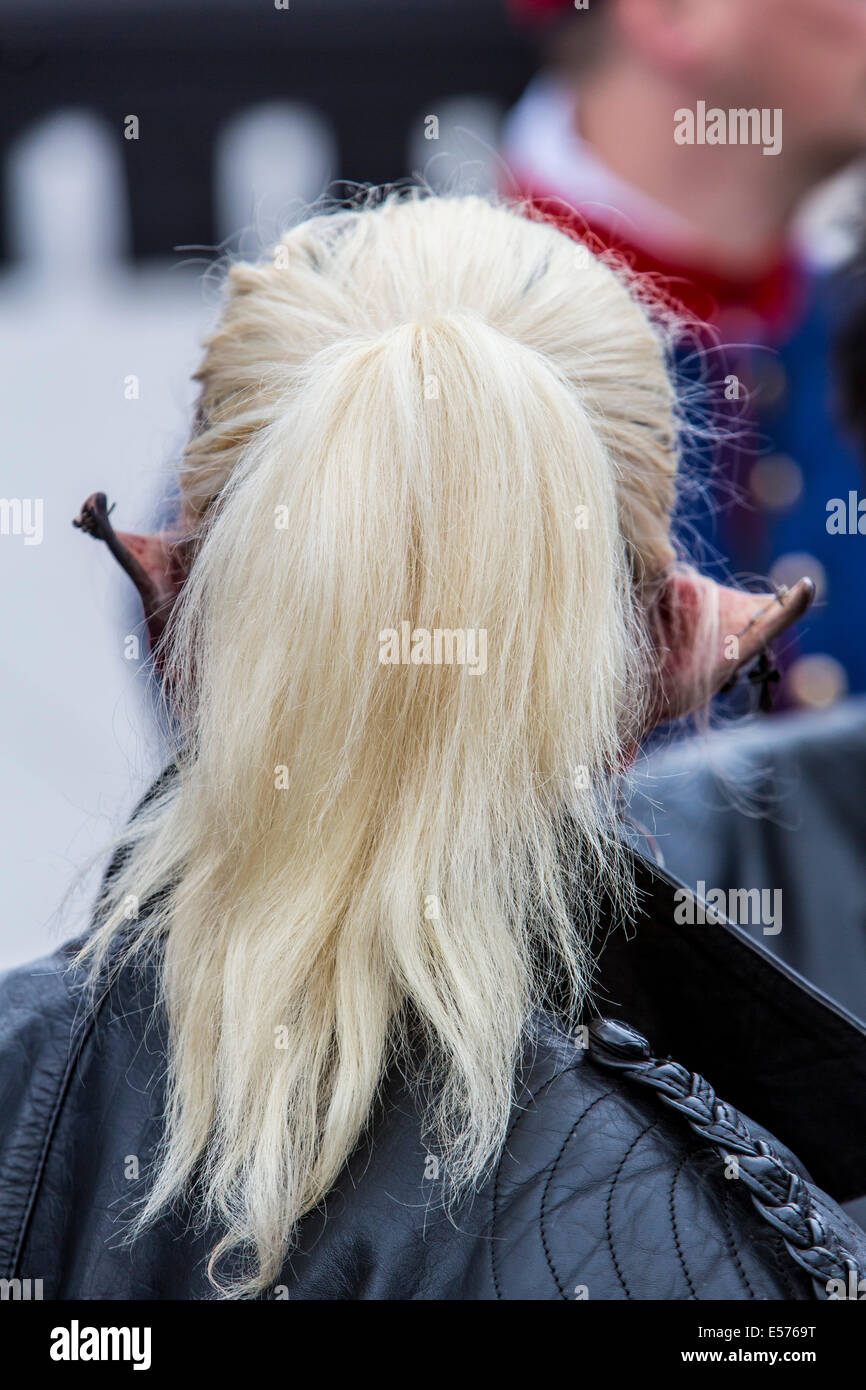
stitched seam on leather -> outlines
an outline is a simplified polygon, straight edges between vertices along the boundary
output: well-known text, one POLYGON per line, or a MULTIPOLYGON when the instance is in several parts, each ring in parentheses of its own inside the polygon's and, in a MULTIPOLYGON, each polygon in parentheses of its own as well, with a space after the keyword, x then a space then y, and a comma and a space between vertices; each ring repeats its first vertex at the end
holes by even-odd
POLYGON ((545 1208, 549 1189, 564 1153, 580 1125, 592 1109, 600 1102, 614 1093, 615 1087, 590 1102, 575 1122, 570 1132, 563 1142, 551 1168, 542 1195, 539 1214, 539 1229, 545 1257, 552 1277, 562 1298, 569 1302, 567 1295, 556 1273, 550 1254, 545 1234, 545 1208))
POLYGON ((698 1295, 692 1282, 680 1244, 675 1209, 675 1192, 680 1173, 692 1155, 684 1154, 676 1168, 671 1180, 669 1191, 669 1210, 675 1246, 682 1270, 689 1288, 691 1297, 697 1301, 698 1295))
POLYGON ((498 1216, 498 1194, 502 1162, 509 1144, 529 1102, 535 1103, 547 1089, 551 1085, 557 1080, 578 1068, 582 1063, 582 1059, 564 1068, 545 1081, 537 1092, 528 1094, 526 1105, 517 1110, 510 1125, 496 1165, 492 1188, 492 1214, 490 1247, 491 1275, 497 1299, 501 1300, 502 1295, 496 1270, 496 1242, 495 1235, 498 1216))
POLYGON ((656 1119, 645 1126, 634 1139, 618 1165, 610 1186, 605 1207, 605 1223, 606 1237, 616 1273, 628 1299, 633 1298, 618 1263, 615 1252, 611 1222, 611 1208, 614 1191, 623 1169, 629 1157, 634 1149, 650 1130, 654 1129, 661 1121, 656 1119))
POLYGON ((751 1299, 756 1299, 756 1295, 740 1258, 736 1245, 730 1211, 732 1202, 730 1184, 724 1191, 724 1201, 722 1209, 726 1228, 725 1232, 726 1238, 734 1263, 744 1282, 751 1299))
MULTIPOLYGON (((86 1023, 81 1027, 77 1044, 72 1048, 49 1114, 42 1146, 33 1175, 13 1248, 12 1266, 9 1277, 17 1277, 19 1264, 47 1164, 49 1151, 54 1138, 61 1111, 69 1090, 73 1076, 86 1043, 92 1035, 98 1018, 104 1007, 110 992, 107 988, 98 1006, 91 1011, 86 1023)), ((71 1035, 75 1034, 76 1022, 73 1016, 71 1035)))

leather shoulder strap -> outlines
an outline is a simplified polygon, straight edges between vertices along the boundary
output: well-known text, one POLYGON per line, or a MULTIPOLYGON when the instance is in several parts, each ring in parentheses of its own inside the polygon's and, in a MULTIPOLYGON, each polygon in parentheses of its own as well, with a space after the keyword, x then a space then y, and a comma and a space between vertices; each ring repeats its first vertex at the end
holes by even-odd
POLYGON ((736 1177, 762 1219, 780 1235, 788 1256, 811 1276, 818 1299, 839 1298, 834 1289, 856 1289, 866 1274, 866 1237, 839 1210, 819 1209, 818 1196, 792 1160, 786 1161, 771 1142, 757 1134, 750 1123, 737 1109, 718 1098, 711 1085, 700 1075, 675 1062, 652 1057, 647 1040, 625 1024, 597 1018, 589 1027, 589 1051, 595 1062, 652 1091, 666 1108, 679 1114, 692 1132, 713 1147, 726 1169, 734 1166, 736 1177))

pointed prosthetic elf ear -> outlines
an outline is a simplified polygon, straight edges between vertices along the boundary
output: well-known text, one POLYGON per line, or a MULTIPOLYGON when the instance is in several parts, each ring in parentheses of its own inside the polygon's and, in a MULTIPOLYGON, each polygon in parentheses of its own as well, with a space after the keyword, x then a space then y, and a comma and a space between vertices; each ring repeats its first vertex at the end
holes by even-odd
POLYGON ((791 588, 763 594, 749 593, 717 584, 694 573, 672 572, 665 580, 652 615, 661 664, 660 695, 650 724, 691 713, 703 707, 718 691, 730 687, 744 669, 757 660, 759 670, 749 677, 762 685, 761 706, 766 709, 770 703, 770 684, 779 676, 772 670, 767 653, 771 643, 806 612, 814 597, 815 584, 805 576, 791 588))
POLYGON ((97 492, 88 497, 72 524, 97 539, 102 540, 135 585, 142 602, 151 652, 155 651, 188 571, 191 555, 189 539, 167 535, 144 535, 115 531, 110 520, 110 512, 105 493, 97 492))

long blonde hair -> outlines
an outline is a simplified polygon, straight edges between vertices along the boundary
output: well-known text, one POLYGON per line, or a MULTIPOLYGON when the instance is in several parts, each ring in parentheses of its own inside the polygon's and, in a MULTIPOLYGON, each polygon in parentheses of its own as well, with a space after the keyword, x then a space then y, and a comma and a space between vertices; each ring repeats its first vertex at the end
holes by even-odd
POLYGON ((674 557, 668 532, 678 449, 665 337, 621 275, 550 226, 479 198, 410 195, 311 218, 286 233, 268 258, 229 270, 225 306, 203 357, 199 416, 180 471, 183 524, 195 537, 195 558, 167 636, 166 662, 176 724, 176 773, 125 832, 125 859, 107 887, 86 952, 96 968, 153 947, 169 1026, 169 1100, 164 1141, 140 1225, 187 1191, 224 1233, 211 1258, 210 1278, 224 1294, 251 1295, 273 1283, 290 1251, 299 1219, 328 1193, 363 1132, 386 1067, 412 1033, 436 1082, 429 1120, 454 1194, 479 1180, 503 1144, 521 1043, 533 1009, 555 1002, 565 1027, 577 1018, 587 990, 593 920, 603 892, 629 910, 629 877, 616 837, 615 779, 626 749, 639 738, 654 677, 646 600, 674 557), (486 634, 486 670, 455 658, 460 633, 486 634), (240 1250, 246 1262, 240 1279, 222 1280, 220 1258, 240 1250), (423 636, 450 633, 439 665, 423 636), (384 660, 385 633, 397 633, 401 659, 384 660), (129 899, 148 905, 131 925, 129 899))

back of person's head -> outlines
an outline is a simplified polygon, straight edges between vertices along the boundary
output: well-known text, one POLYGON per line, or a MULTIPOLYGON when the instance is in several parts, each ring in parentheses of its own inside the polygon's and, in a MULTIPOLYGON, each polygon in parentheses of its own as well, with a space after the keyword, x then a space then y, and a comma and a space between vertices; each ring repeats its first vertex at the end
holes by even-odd
POLYGON ((226 1234, 212 1261, 237 1248, 253 1258, 233 1293, 263 1289, 279 1273, 299 1218, 326 1194, 361 1136, 389 1059, 419 1047, 434 1088, 430 1124, 454 1193, 478 1178, 503 1141, 521 1041, 533 1009, 553 1002, 568 1025, 585 1000, 591 930, 602 893, 629 909, 627 859, 616 843, 615 778, 641 734, 657 678, 646 613, 674 557, 669 531, 676 467, 675 409, 663 334, 618 274, 552 227, 477 198, 394 196, 359 210, 314 217, 288 232, 267 259, 230 269, 225 305, 202 364, 199 415, 181 467, 182 523, 195 538, 194 561, 169 630, 165 657, 177 726, 177 773, 135 820, 91 945, 95 955, 155 945, 170 1033, 168 1122, 145 1222, 196 1177, 198 1200, 226 1234))

